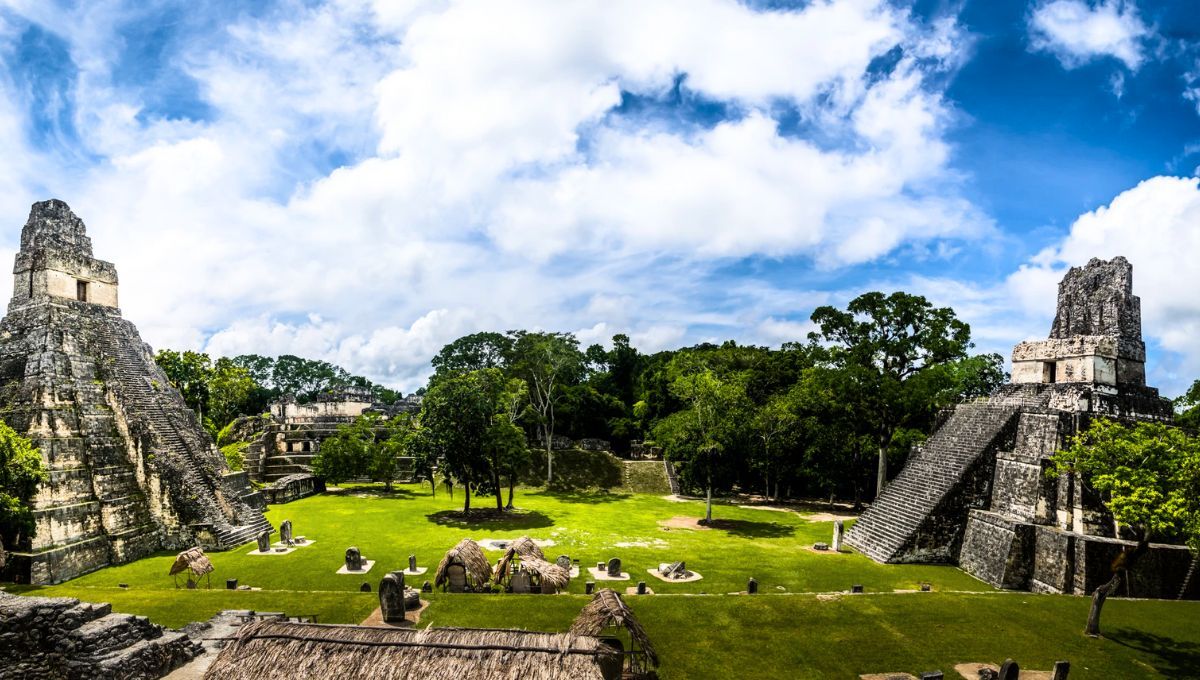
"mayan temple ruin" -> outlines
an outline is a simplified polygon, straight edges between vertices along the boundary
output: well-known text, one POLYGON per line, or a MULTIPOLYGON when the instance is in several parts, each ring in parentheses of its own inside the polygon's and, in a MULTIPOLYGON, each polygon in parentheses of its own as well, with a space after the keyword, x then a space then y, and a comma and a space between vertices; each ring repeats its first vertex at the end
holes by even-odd
MULTIPOLYGON (((1120 256, 1110 261, 1094 259, 1085 266, 1071 269, 1059 285, 1057 313, 1048 340, 1018 343, 1012 355, 1012 381, 984 400, 957 405, 847 535, 847 543, 879 562, 948 562, 997 587, 1058 593, 1089 593, 1110 577, 1109 564, 1127 542, 1087 486, 1074 477, 1048 478, 1049 457, 1095 417, 1106 416, 1129 422, 1140 420, 1170 421, 1173 413, 1171 403, 1145 384, 1145 347, 1141 333, 1140 299, 1132 293, 1132 264, 1120 256)), ((1191 557, 1185 546, 1153 545, 1123 594, 1144 597, 1197 596, 1195 583, 1187 593, 1180 593, 1191 557)))
POLYGON ((262 513, 261 496, 251 488, 244 473, 232 473, 195 416, 152 359, 152 351, 118 309, 118 280, 114 264, 96 259, 83 222, 60 200, 35 203, 24 227, 14 269, 14 290, 7 315, 0 324, 0 382, 5 421, 37 445, 51 475, 35 498, 36 535, 15 546, 6 569, 19 582, 56 583, 107 565, 130 561, 162 549, 197 545, 217 550, 245 543, 269 526, 262 513))

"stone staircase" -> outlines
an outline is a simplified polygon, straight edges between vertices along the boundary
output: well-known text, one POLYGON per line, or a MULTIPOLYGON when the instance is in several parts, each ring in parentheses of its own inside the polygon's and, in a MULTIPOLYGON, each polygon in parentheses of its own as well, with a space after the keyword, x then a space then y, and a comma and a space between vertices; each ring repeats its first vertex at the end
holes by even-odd
POLYGON ((883 492, 860 517, 847 536, 848 544, 879 562, 924 561, 914 550, 922 532, 940 520, 939 510, 950 496, 958 494, 968 478, 1014 421, 1026 400, 1016 399, 996 399, 959 405, 941 427, 927 440, 919 453, 912 457, 902 472, 886 486, 883 492))
POLYGON ((51 598, 15 596, 0 592, 0 659, 0 680, 39 677, 78 679, 140 679, 159 678, 200 654, 204 649, 181 632, 162 628, 143 617, 111 613, 111 605, 84 603, 72 598, 51 598))
POLYGON ((215 461, 219 454, 200 432, 200 426, 180 394, 165 382, 165 377, 152 370, 138 343, 121 340, 116 333, 103 333, 99 338, 113 377, 112 386, 123 406, 128 418, 140 421, 149 428, 160 445, 180 467, 190 487, 202 492, 192 494, 189 500, 198 506, 206 524, 211 524, 219 548, 235 547, 254 540, 263 530, 271 531, 271 525, 259 510, 240 502, 230 502, 220 487, 220 466, 215 461))

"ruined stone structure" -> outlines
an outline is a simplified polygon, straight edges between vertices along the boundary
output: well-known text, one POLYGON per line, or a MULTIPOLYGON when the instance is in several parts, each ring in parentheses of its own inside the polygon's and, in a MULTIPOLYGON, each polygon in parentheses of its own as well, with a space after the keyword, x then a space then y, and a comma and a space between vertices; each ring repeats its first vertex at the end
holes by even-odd
MULTIPOLYGON (((243 419, 247 426, 245 437, 250 443, 245 452, 243 466, 252 480, 279 488, 279 492, 271 491, 271 502, 285 502, 324 490, 323 483, 311 477, 311 464, 323 441, 333 435, 340 426, 351 423, 364 414, 377 413, 385 417, 392 417, 399 413, 420 410, 420 397, 411 396, 391 406, 376 403, 369 389, 355 387, 345 387, 322 394, 311 403, 300 404, 290 397, 270 405, 270 417, 243 419)), ((398 479, 411 477, 412 458, 400 458, 398 479)))
MULTIPOLYGON (((880 562, 955 562, 971 574, 997 587, 1059 593, 1089 593, 1110 577, 1109 564, 1124 545, 1119 528, 1082 481, 1072 476, 1048 480, 1049 457, 1095 417, 1105 416, 1127 421, 1172 419, 1171 403, 1145 384, 1145 346, 1141 336, 1140 299, 1132 293, 1132 266, 1122 257, 1107 261, 1094 259, 1084 267, 1071 269, 1060 283, 1057 314, 1048 340, 1020 343, 1013 351, 1012 381, 986 399, 958 405, 848 533, 846 543, 880 562)), ((1178 597, 1190 562, 1190 552, 1183 546, 1154 545, 1133 574, 1125 594, 1144 597, 1178 597)), ((1200 589, 1193 585, 1187 596, 1197 597, 1200 589)))
POLYGON ((204 649, 181 632, 161 628, 144 617, 112 613, 110 605, 85 603, 73 598, 52 598, 12 595, 0 591, 0 680, 18 680, 34 678, 150 680, 160 678, 199 655, 204 649))
POLYGON ((20 582, 55 583, 110 564, 129 561, 165 548, 186 548, 198 543, 213 550, 239 545, 269 526, 261 512, 262 502, 243 473, 230 473, 207 433, 153 360, 151 351, 117 307, 118 281, 114 264, 95 259, 83 223, 62 201, 52 200, 35 204, 24 227, 14 269, 14 294, 0 328, 0 404, 5 421, 39 448, 50 474, 34 500, 37 533, 12 547, 5 574, 20 582))

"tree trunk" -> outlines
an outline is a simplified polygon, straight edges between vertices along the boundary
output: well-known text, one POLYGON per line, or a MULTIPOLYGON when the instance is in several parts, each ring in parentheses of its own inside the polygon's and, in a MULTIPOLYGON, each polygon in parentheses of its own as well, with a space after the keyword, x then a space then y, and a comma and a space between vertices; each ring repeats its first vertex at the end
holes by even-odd
POLYGON ((463 513, 469 515, 471 495, 470 484, 469 482, 464 485, 464 491, 465 499, 463 513))
POLYGON ((770 494, 770 485, 769 472, 764 474, 764 497, 767 502, 770 502, 771 499, 770 494))
POLYGON ((863 510, 862 499, 862 494, 861 485, 856 481, 854 485, 854 503, 853 508, 854 512, 859 513, 863 510))
POLYGON ((431 485, 431 496, 436 499, 436 480, 431 476, 429 480, 431 485))
POLYGON ((1115 591, 1121 582, 1121 576, 1122 572, 1117 571, 1110 581, 1098 587, 1093 594, 1091 606, 1089 613, 1085 634, 1092 637, 1098 637, 1101 635, 1100 630, 1100 618, 1103 606, 1109 594, 1115 591))
POLYGON ((502 511, 504 509, 503 500, 503 487, 500 481, 500 477, 499 473, 494 464, 492 474, 494 490, 495 490, 496 507, 498 511, 502 511))
POLYGON ((887 446, 881 444, 879 448, 879 455, 877 473, 877 482, 876 499, 881 494, 887 483, 887 446))
POLYGON ((509 490, 508 499, 506 509, 511 511, 514 507, 514 493, 516 480, 515 475, 510 475, 508 479, 509 483, 508 490, 509 490))
POLYGON ((711 479, 706 488, 706 515, 704 524, 707 525, 711 523, 712 517, 712 490, 711 479))

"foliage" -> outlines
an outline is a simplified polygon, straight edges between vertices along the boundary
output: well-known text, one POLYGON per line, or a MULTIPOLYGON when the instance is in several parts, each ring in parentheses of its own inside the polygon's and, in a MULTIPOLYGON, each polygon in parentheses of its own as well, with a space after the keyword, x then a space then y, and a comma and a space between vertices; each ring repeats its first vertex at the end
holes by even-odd
POLYGON ((383 483, 389 490, 395 478, 397 457, 405 455, 411 436, 410 418, 402 415, 388 421, 375 414, 366 414, 358 418, 352 423, 340 426, 334 434, 322 442, 319 450, 312 462, 313 472, 331 483, 338 484, 348 480, 364 478, 383 483))
POLYGON ((244 466, 244 454, 249 445, 247 442, 234 442, 221 447, 220 450, 225 459, 230 470, 235 471, 241 471, 244 466))
POLYGON ((534 421, 547 454, 547 482, 553 479, 553 459, 552 442, 555 431, 555 407, 562 395, 562 385, 576 383, 583 374, 584 366, 583 357, 579 351, 577 338, 568 333, 512 331, 508 334, 513 339, 510 366, 513 374, 526 382, 534 421))
POLYGON ((19 545, 25 539, 31 538, 36 530, 30 503, 40 484, 49 479, 39 452, 28 439, 20 435, 5 423, 0 420, 0 544, 11 547, 19 545))
MULTIPOLYGON (((923 297, 900 292, 889 295, 872 292, 856 297, 843 311, 830 306, 817 307, 811 318, 821 330, 810 334, 810 340, 827 346, 827 363, 845 373, 845 382, 850 384, 851 405, 861 426, 860 433, 872 435, 878 452, 877 492, 886 481, 888 456, 896 431, 928 421, 937 407, 954 402, 961 392, 979 388, 957 376, 952 364, 967 359, 967 351, 971 346, 969 325, 957 319, 952 308, 936 308, 923 297)), ((986 359, 979 362, 987 369, 986 359)))
MULTIPOLYGON (((565 449, 554 451, 556 470, 554 480, 546 488, 552 491, 571 492, 590 490, 606 491, 621 488, 623 479, 622 462, 610 453, 577 449, 565 449)), ((539 448, 529 452, 531 466, 535 469, 545 469, 545 450, 539 448)), ((543 484, 546 480, 534 478, 534 483, 543 484)), ((660 461, 658 465, 662 477, 660 461)))
MULTIPOLYGON (((424 399, 421 415, 424 445, 441 464, 446 474, 465 489, 463 512, 469 512, 472 486, 494 480, 495 470, 489 467, 490 456, 487 449, 496 411, 497 393, 493 391, 499 378, 497 369, 486 369, 462 374, 451 375, 431 386, 424 399)), ((500 492, 496 487, 497 506, 502 507, 500 492)))
POLYGON ((1151 537, 1184 538, 1196 549, 1200 549, 1200 438, 1167 424, 1141 422, 1131 426, 1107 419, 1097 419, 1085 430, 1071 438, 1067 448, 1054 454, 1051 475, 1060 476, 1070 473, 1080 475, 1086 484, 1097 491, 1116 521, 1132 530, 1140 541, 1148 541, 1151 537))
POLYGON ((1184 395, 1175 400, 1175 405, 1177 412, 1175 423, 1194 432, 1200 432, 1200 380, 1196 380, 1184 395))

